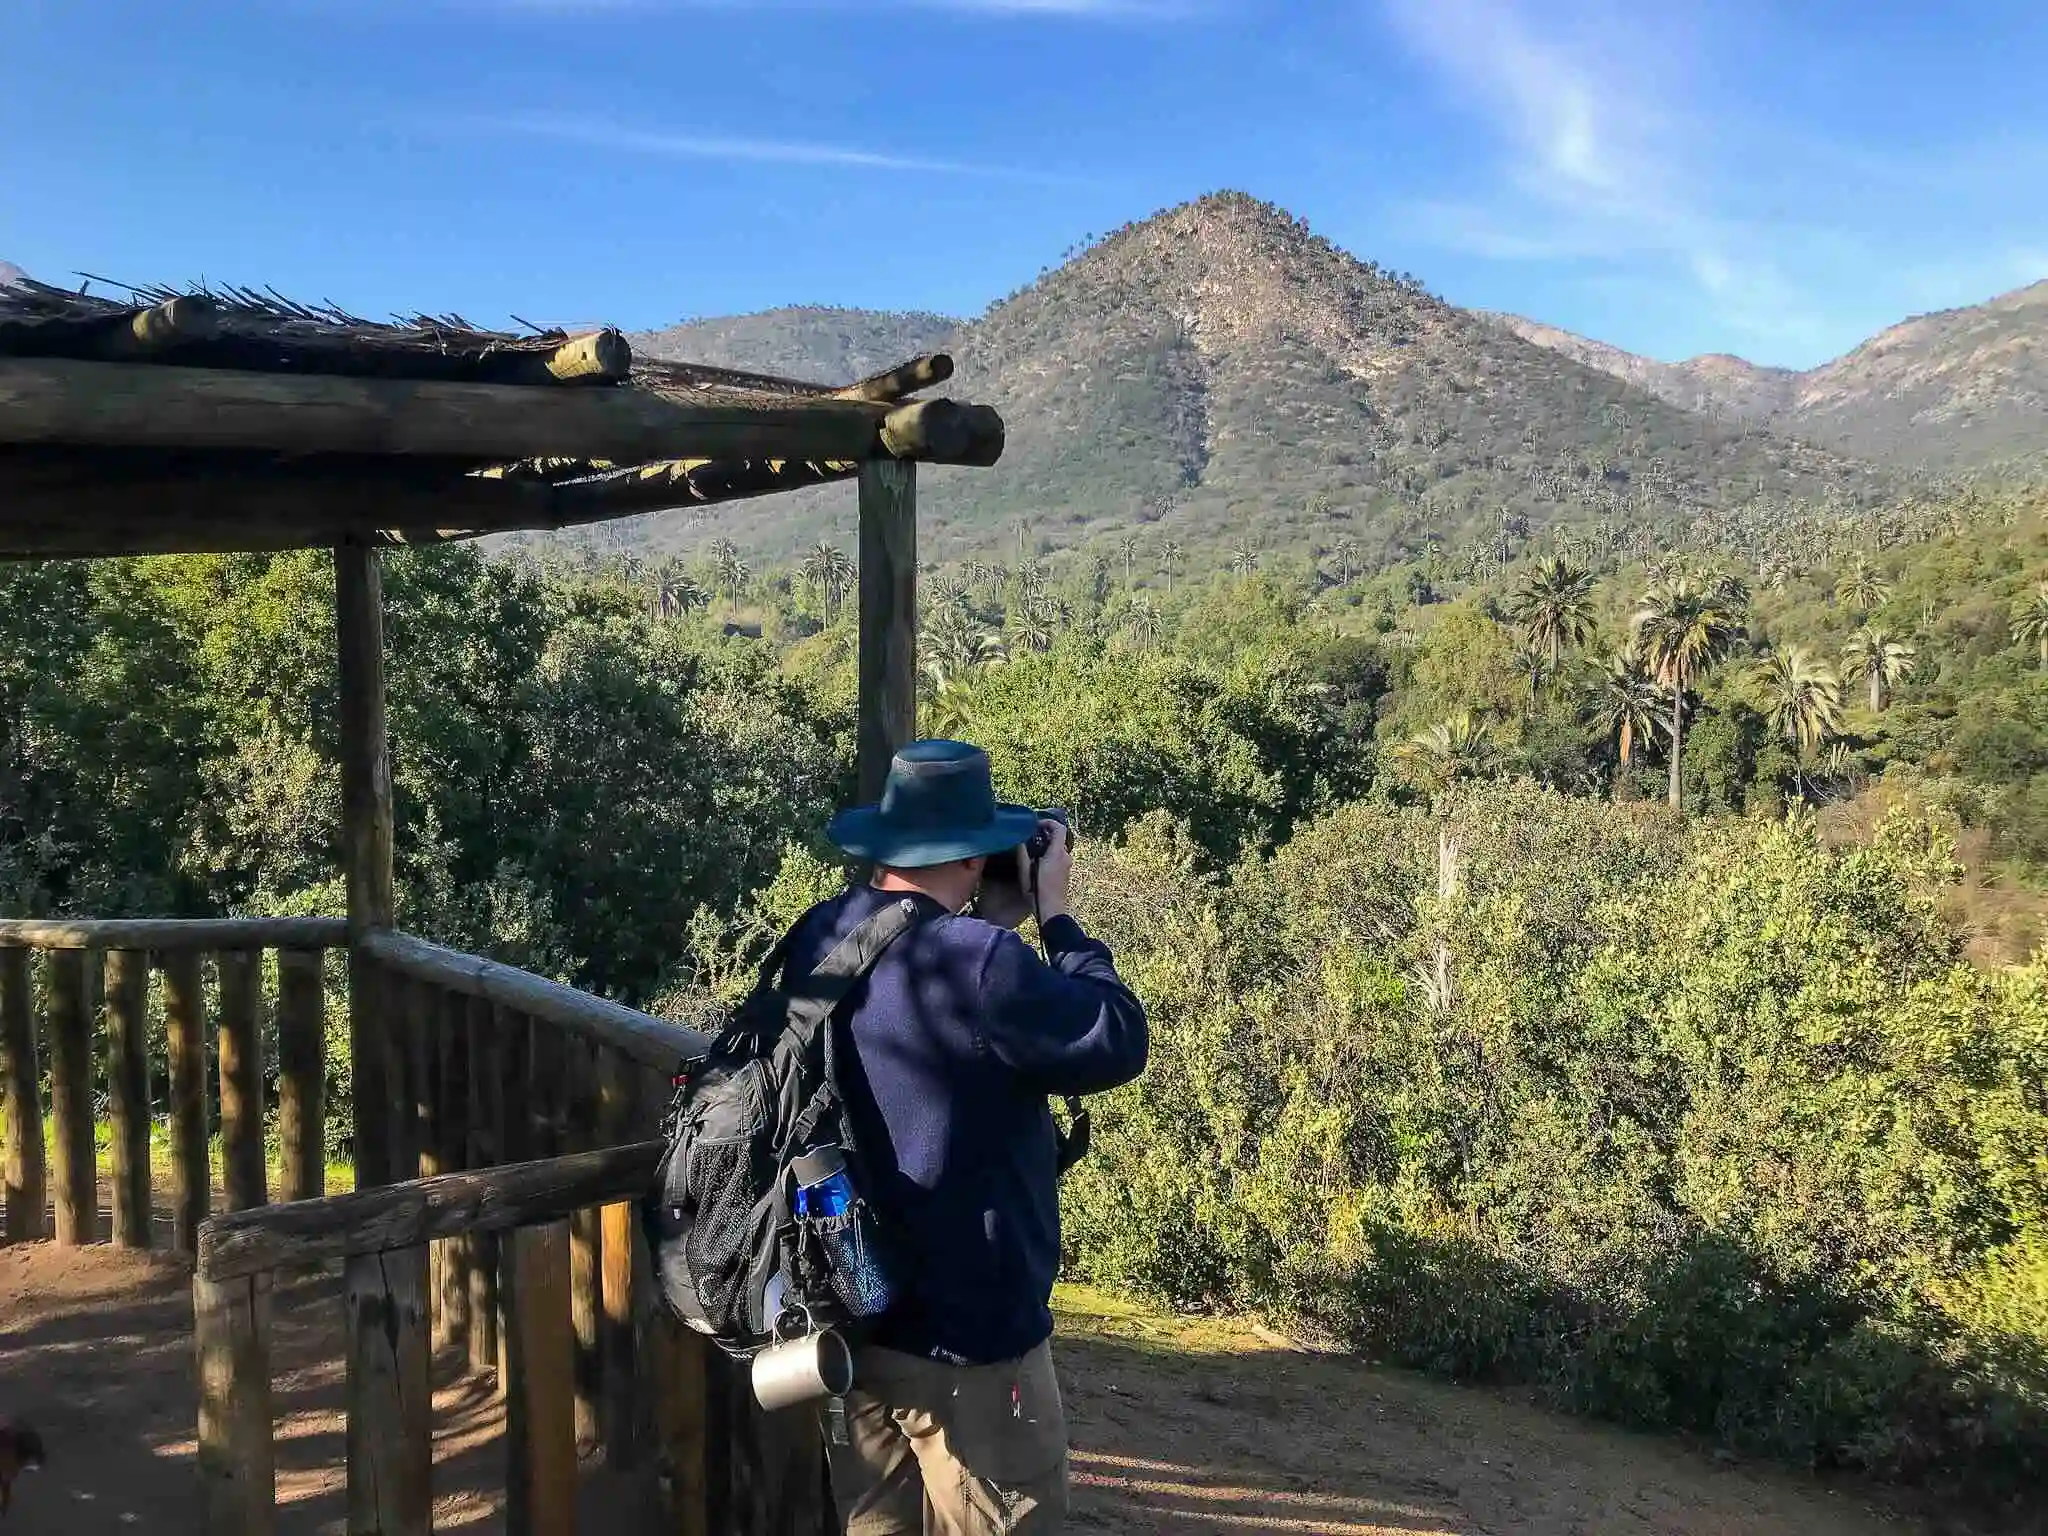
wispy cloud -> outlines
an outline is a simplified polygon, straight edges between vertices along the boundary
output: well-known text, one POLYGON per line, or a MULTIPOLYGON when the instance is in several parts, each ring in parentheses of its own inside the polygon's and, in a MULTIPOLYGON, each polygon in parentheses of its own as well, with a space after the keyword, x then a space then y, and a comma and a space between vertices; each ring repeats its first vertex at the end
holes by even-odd
POLYGON ((1689 283, 1732 328, 1785 347, 1803 348, 1819 342, 1823 329, 1810 304, 1768 253, 1758 231, 1717 212, 1710 186, 1696 158, 1682 69, 1683 50, 1670 8, 1659 8, 1657 45, 1632 32, 1622 14, 1580 7, 1576 18, 1550 16, 1540 28, 1517 0, 1386 0, 1384 13, 1396 34, 1497 137, 1504 157, 1478 200, 1438 202, 1423 210, 1423 226, 1448 245, 1499 259, 1658 259, 1689 283))
POLYGON ((1040 169, 986 164, 889 151, 841 143, 646 129, 595 118, 550 114, 468 117, 450 125, 473 132, 536 138, 611 152, 710 162, 773 164, 1071 185, 1074 179, 1040 169))

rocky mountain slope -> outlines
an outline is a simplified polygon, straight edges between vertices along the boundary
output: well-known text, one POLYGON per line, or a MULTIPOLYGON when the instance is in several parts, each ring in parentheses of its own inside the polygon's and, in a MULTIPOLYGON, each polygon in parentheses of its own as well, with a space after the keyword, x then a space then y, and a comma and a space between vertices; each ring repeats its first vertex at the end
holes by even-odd
POLYGON ((878 372, 921 353, 943 349, 958 328, 959 320, 936 315, 808 306, 794 306, 741 316, 683 321, 663 329, 635 334, 632 345, 644 355, 754 371, 817 382, 844 383, 878 372))
POLYGON ((1739 420, 1764 420, 1790 405, 1800 376, 1795 370, 1760 366, 1727 354, 1708 354, 1677 363, 1659 362, 1583 336, 1519 316, 1486 311, 1474 312, 1531 343, 1561 353, 1584 365, 1612 375, 1682 408, 1739 420))
MULTIPOLYGON (((1009 452, 995 472, 931 471, 923 482, 927 556, 943 560, 1026 543, 1074 547, 1152 523, 1196 553, 1236 547, 1295 548, 1349 534, 1372 553, 1419 548, 1429 534, 1454 543, 1517 513, 1535 522, 1645 519, 1672 525, 1758 496, 1875 495, 1870 474, 1838 456, 1718 424, 1599 369, 1523 339, 1344 252, 1277 208, 1229 192, 1131 224, 944 339, 935 317, 882 317, 847 311, 794 311, 679 327, 635 340, 653 352, 838 380, 942 344, 957 357, 956 394, 998 405, 1010 426, 1009 452)), ((765 554, 784 555, 825 533, 845 540, 854 520, 852 491, 839 488, 686 518, 658 517, 612 533, 641 546, 688 549, 724 533, 765 554)))
POLYGON ((8 261, 0 260, 0 286, 14 284, 28 275, 22 268, 8 261))
POLYGON ((1516 316, 1488 316, 1502 328, 1686 408, 1713 411, 1854 456, 1905 466, 1942 470, 2020 466, 2048 461, 2048 432, 2042 427, 2048 403, 2048 281, 1973 306, 1916 317, 1875 336, 1841 358, 1805 372, 1760 368, 1737 358, 1711 356, 1668 365, 1516 316))

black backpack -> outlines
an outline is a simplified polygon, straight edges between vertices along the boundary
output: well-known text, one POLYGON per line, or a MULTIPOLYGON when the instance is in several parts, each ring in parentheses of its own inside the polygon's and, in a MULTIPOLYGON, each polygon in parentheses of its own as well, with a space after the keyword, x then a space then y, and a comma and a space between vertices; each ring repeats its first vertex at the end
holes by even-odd
POLYGON ((868 1197, 872 1188, 841 1096, 833 1018, 840 1002, 916 919, 918 906, 908 898, 888 904, 849 932, 808 976, 790 985, 784 973, 792 935, 786 935, 765 960, 755 986, 705 1053, 682 1063, 663 1126, 664 1153, 643 1211, 658 1291, 674 1314, 734 1358, 745 1359, 778 1338, 777 1318, 808 1328, 856 1324, 886 1307, 888 1258, 868 1197), (793 1210, 792 1162, 825 1146, 840 1148, 855 1198, 844 1215, 799 1220, 793 1210), (771 1303, 772 1287, 780 1280, 780 1300, 771 1303))

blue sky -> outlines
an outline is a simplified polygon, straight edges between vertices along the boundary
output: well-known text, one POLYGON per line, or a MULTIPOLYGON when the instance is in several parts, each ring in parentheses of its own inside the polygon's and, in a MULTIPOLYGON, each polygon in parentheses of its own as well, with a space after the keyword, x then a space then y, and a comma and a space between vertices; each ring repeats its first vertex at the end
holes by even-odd
POLYGON ((2048 274, 2048 9, 2036 1, 1638 0, 707 0, 191 0, 176 9, 132 0, 6 0, 0 27, 10 84, 0 103, 0 254, 47 278, 249 281, 379 314, 401 309, 642 326, 793 301, 980 312, 1088 236, 1214 188, 1236 187, 1283 204, 1342 245, 1423 278, 1454 302, 1513 310, 1662 358, 1719 350, 1799 367, 1823 360, 1910 313, 1976 301, 2048 274))

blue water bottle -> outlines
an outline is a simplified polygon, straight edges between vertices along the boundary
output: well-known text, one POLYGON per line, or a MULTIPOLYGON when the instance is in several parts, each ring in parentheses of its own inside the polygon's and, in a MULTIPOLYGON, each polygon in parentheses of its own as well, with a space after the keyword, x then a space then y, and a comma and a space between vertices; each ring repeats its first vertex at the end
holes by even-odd
POLYGON ((830 1268, 833 1291, 852 1318, 871 1318, 888 1309, 893 1292, 881 1264, 874 1237, 871 1210, 857 1199, 841 1147, 823 1146, 794 1159, 791 1166, 796 1182, 796 1214, 816 1237, 830 1268))
POLYGON ((853 1191, 842 1150, 836 1146, 825 1146, 796 1158, 791 1165, 797 1181, 797 1214, 815 1219, 844 1216, 853 1204, 853 1191))

